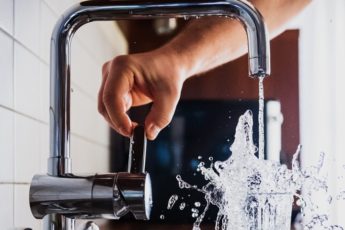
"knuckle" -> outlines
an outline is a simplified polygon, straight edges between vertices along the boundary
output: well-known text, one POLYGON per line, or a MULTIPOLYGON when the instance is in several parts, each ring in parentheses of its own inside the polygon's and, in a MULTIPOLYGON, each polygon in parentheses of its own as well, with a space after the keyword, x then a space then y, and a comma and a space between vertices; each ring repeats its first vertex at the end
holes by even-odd
POLYGON ((128 64, 129 60, 130 59, 128 55, 118 55, 120 56, 116 56, 112 61, 112 65, 119 66, 123 66, 128 64))
POLYGON ((161 129, 162 129, 166 127, 171 121, 172 117, 167 115, 165 115, 163 116, 158 119, 157 118, 156 125, 161 129))
POLYGON ((108 69, 109 62, 105 62, 102 67, 102 71, 103 75, 106 74, 106 73, 108 69))

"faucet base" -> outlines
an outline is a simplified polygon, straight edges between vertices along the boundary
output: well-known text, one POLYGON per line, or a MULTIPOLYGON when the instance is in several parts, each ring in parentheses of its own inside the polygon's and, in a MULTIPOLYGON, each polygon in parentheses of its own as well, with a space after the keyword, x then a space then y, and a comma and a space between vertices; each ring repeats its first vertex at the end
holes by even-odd
POLYGON ((148 174, 113 173, 83 177, 73 176, 56 177, 47 175, 36 175, 33 177, 30 189, 30 205, 32 213, 36 218, 41 219, 46 215, 51 214, 61 214, 70 218, 76 218, 91 219, 96 218, 117 219, 129 212, 133 213, 136 218, 144 220, 149 219, 152 204, 151 183, 150 178, 148 174))

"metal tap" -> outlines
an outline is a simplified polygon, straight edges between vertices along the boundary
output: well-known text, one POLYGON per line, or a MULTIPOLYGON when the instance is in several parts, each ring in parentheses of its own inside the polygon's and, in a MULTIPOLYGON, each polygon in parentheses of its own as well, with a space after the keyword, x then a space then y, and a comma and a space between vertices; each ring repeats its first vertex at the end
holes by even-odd
MULTIPOLYGON (((132 212, 137 219, 149 219, 149 213, 151 188, 149 176, 144 173, 145 156, 139 156, 146 151, 140 151, 139 155, 133 154, 142 159, 141 161, 130 158, 129 172, 98 175, 82 177, 73 175, 71 170, 70 139, 70 47, 73 35, 82 25, 94 21, 129 19, 168 18, 216 16, 224 16, 237 19, 242 23, 247 34, 249 59, 249 76, 258 77, 270 74, 270 65, 269 44, 265 27, 261 14, 248 2, 244 0, 202 0, 190 1, 186 0, 146 1, 91 0, 79 3, 64 13, 57 23, 52 34, 51 45, 50 80, 50 156, 48 162, 48 175, 34 175, 30 190, 30 202, 32 211, 35 217, 41 218, 49 213, 47 229, 73 229, 73 218, 84 218, 97 217, 118 218, 128 211, 132 212)), ((143 128, 138 128, 134 135, 134 139, 138 138, 136 133, 143 132, 143 128)), ((136 153, 137 146, 135 140, 132 149, 136 153)))
POLYGON ((117 219, 130 212, 138 219, 145 220, 149 218, 152 202, 151 182, 149 174, 145 173, 146 143, 145 130, 143 126, 137 126, 134 131, 130 141, 130 146, 128 168, 127 172, 112 173, 87 176, 77 176, 70 174, 66 174, 61 176, 41 175, 36 175, 33 177, 30 189, 30 204, 32 213, 35 217, 40 219, 49 214, 62 214, 70 218, 90 219, 95 218, 117 219))

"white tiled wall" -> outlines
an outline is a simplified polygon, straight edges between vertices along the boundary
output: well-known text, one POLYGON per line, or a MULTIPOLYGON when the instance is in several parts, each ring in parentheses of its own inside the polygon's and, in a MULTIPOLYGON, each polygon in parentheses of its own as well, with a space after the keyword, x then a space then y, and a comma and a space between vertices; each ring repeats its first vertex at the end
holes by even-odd
MULTIPOLYGON (((55 23, 62 12, 76 1, 72 0, 0 0, 0 226, 0 230, 29 228, 36 229, 41 229, 41 222, 34 219, 30 213, 28 199, 29 186, 31 179, 34 174, 46 172, 49 147, 49 129, 48 125, 49 117, 49 62, 50 36, 55 23)), ((115 56, 126 52, 126 43, 117 26, 112 22, 105 23, 92 23, 83 27, 77 32, 72 44, 72 62, 71 69, 72 73, 71 126, 72 133, 71 142, 71 152, 73 160, 73 172, 108 172, 109 158, 108 127, 97 111, 97 93, 101 80, 101 67, 103 62, 115 56)))
MULTIPOLYGON (((8 36, 3 33, 0 33, 0 37, 1 51, 2 55, 0 55, 0 59, 1 79, 0 102, 0 104, 4 105, 8 107, 13 107, 13 40, 8 36)), ((1 6, 0 9, 2 9, 1 6)), ((1 16, 1 11, 0 14, 1 16)))

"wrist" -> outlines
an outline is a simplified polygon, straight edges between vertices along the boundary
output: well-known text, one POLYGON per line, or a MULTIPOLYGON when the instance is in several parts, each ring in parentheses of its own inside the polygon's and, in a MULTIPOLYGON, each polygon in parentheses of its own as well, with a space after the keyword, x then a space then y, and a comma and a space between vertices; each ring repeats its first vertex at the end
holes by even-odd
POLYGON ((166 59, 166 61, 173 70, 174 74, 175 75, 183 81, 183 82, 193 75, 196 74, 194 70, 195 70, 195 65, 194 60, 195 60, 190 53, 181 47, 178 47, 174 44, 169 44, 169 43, 164 46, 155 50, 155 55, 161 59, 166 59))

